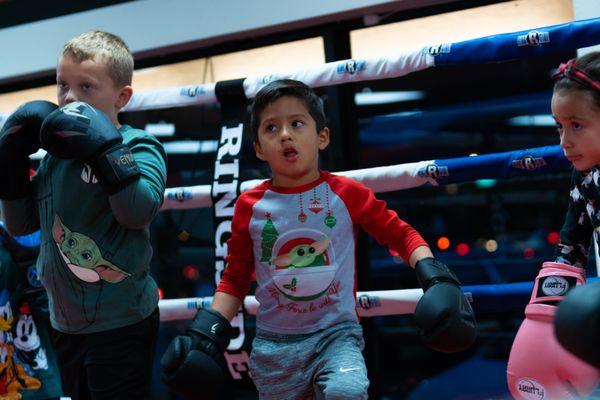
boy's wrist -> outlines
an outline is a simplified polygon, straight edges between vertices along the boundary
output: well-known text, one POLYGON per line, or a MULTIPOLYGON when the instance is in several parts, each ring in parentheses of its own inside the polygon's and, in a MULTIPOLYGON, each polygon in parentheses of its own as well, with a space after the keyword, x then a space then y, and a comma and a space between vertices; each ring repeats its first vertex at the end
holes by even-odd
POLYGON ((123 143, 108 150, 99 156, 97 160, 96 167, 97 171, 95 171, 98 179, 109 195, 115 194, 136 180, 141 176, 141 172, 129 148, 123 143))
POLYGON ((443 263, 432 257, 427 257, 418 261, 415 266, 415 270, 419 284, 423 289, 425 291, 434 284, 442 282, 445 282, 460 286, 460 282, 455 274, 443 263))

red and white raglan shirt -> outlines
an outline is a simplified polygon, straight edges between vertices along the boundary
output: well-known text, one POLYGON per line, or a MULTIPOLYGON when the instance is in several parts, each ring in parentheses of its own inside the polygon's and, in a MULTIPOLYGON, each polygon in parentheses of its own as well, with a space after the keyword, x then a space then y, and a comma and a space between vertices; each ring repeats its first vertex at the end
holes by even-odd
POLYGON ((227 264, 217 289, 243 300, 249 289, 254 271, 258 285, 255 294, 260 305, 256 316, 258 329, 281 334, 301 334, 314 332, 347 321, 357 321, 356 304, 356 270, 355 249, 358 227, 362 228, 379 242, 398 252, 405 261, 417 247, 428 246, 418 232, 387 208, 385 201, 377 200, 371 190, 359 182, 323 171, 315 182, 295 188, 284 188, 273 186, 270 180, 240 195, 236 203, 232 226, 232 235, 228 242, 227 264))

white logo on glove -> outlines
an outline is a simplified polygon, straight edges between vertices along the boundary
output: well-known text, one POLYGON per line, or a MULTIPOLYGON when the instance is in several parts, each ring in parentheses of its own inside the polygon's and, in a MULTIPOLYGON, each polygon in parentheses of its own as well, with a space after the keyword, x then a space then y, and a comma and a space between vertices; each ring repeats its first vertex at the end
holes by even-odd
POLYGON ((542 284, 542 291, 545 295, 550 296, 559 296, 563 295, 568 291, 569 287, 569 283, 564 277, 560 276, 551 276, 546 278, 542 284))
POLYGON ((62 107, 61 111, 65 114, 75 117, 88 119, 89 120, 90 119, 82 115, 83 109, 88 108, 95 112, 96 111, 87 104, 82 102, 74 102, 66 105, 62 107))
POLYGON ((522 378, 516 383, 516 387, 517 391, 521 394, 523 399, 532 400, 539 400, 544 399, 545 395, 545 388, 540 383, 533 379, 529 378, 522 378))
POLYGON ((90 182, 93 184, 99 183, 98 182, 96 177, 93 173, 91 168, 88 164, 84 164, 83 170, 82 170, 81 174, 81 178, 84 182, 89 184, 90 182))

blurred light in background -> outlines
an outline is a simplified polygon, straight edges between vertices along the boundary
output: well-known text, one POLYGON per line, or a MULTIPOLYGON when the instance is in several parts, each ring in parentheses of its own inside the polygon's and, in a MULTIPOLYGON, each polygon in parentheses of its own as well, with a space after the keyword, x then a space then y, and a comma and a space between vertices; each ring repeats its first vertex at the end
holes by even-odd
POLYGON ((556 122, 553 117, 549 114, 543 114, 541 115, 525 115, 513 117, 507 120, 507 124, 513 126, 530 126, 547 127, 551 127, 556 126, 556 122))
POLYGON ((553 231, 549 233, 548 232, 547 239, 548 243, 552 245, 556 245, 558 244, 560 240, 560 236, 558 232, 554 231, 553 231))
POLYGON ((460 256, 464 256, 470 253, 470 248, 468 244, 465 243, 461 243, 457 245, 456 249, 456 253, 460 256))
POLYGON ((198 280, 200 276, 200 274, 197 266, 196 265, 188 264, 183 269, 183 274, 186 279, 191 280, 198 280))
POLYGON ((492 239, 485 241, 485 249, 489 252, 494 252, 496 251, 498 247, 498 243, 494 240, 492 239))
POLYGON ((379 92, 363 91, 355 94, 355 103, 357 106, 361 106, 385 104, 408 101, 420 100, 425 97, 425 92, 421 91, 395 91, 379 92))
POLYGON ((496 179, 478 179, 480 180, 476 180, 475 183, 476 187, 483 189, 488 188, 490 188, 496 185, 497 181, 496 179))
POLYGON ((171 137, 175 135, 175 125, 173 124, 162 121, 157 123, 146 123, 144 130, 148 133, 155 136, 160 137, 171 137))
POLYGON ((440 250, 446 250, 449 248, 450 244, 450 240, 446 237, 440 237, 437 241, 437 245, 440 250))
POLYGON ((535 255, 535 251, 533 248, 529 247, 528 247, 523 250, 523 254, 524 258, 529 259, 533 258, 535 255))

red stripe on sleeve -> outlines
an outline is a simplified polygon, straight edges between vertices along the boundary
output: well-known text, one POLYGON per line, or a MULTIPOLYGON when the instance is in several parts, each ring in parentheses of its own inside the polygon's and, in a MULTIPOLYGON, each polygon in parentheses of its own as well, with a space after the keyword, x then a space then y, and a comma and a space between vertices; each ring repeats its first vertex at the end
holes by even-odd
POLYGON ((252 210, 255 203, 261 199, 264 193, 264 184, 256 188, 241 194, 236 203, 231 227, 232 235, 227 242, 228 254, 226 258, 227 264, 216 290, 222 292, 232 295, 243 301, 250 287, 254 274, 255 265, 254 267, 253 243, 249 231, 249 226, 252 215, 252 210))
POLYGON ((415 249, 421 246, 429 246, 426 242, 412 226, 398 217, 397 213, 388 209, 385 201, 378 200, 370 188, 352 179, 335 175, 330 175, 328 182, 334 192, 340 196, 346 205, 353 221, 377 240, 378 244, 385 245, 395 251, 408 263, 410 256, 415 249))

